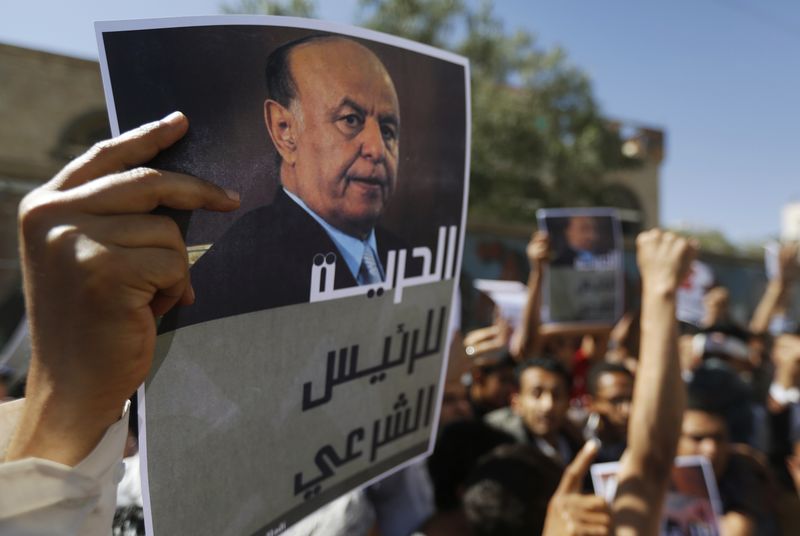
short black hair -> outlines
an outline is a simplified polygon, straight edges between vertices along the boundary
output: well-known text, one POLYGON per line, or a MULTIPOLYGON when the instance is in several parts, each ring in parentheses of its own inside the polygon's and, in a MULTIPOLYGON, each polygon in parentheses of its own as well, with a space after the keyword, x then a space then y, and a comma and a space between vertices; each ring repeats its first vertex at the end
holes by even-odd
POLYGON ((600 378, 603 374, 610 373, 620 373, 626 375, 633 381, 634 376, 630 370, 621 364, 615 363, 611 363, 604 361, 600 361, 592 366, 589 371, 587 377, 587 391, 592 397, 596 397, 597 393, 597 386, 600 378))
POLYGON ((479 459, 499 445, 514 443, 514 437, 478 420, 470 419, 455 421, 444 426, 438 436, 435 448, 427 463, 434 490, 435 503, 438 511, 447 511, 459 508, 461 504, 459 493, 469 474, 479 459))
POLYGON ((747 443, 751 440, 755 425, 753 412, 750 403, 752 396, 751 390, 738 376, 728 364, 718 359, 712 359, 705 362, 693 372, 693 376, 687 387, 687 409, 704 412, 721 418, 726 422, 731 440, 738 443, 747 443))
POLYGON ((485 374, 491 374, 499 370, 510 368, 515 369, 517 365, 516 361, 512 357, 507 351, 506 353, 496 360, 492 360, 484 364, 476 365, 474 366, 479 369, 485 374))
POLYGON ((555 358, 547 357, 531 358, 521 364, 517 369, 517 381, 519 382, 524 372, 529 369, 534 368, 539 368, 552 373, 559 375, 564 381, 568 391, 570 391, 572 387, 572 378, 567 369, 555 358))
POLYGON ((289 59, 291 51, 298 46, 325 39, 336 39, 340 37, 331 34, 323 33, 315 33, 305 37, 287 42, 276 49, 268 56, 265 69, 267 97, 279 103, 284 107, 288 107, 297 94, 296 84, 292 76, 289 59))
POLYGON ((679 320, 677 323, 678 327, 678 336, 689 335, 694 335, 700 332, 701 328, 691 323, 679 320))
POLYGON ((729 337, 735 338, 743 342, 747 342, 751 338, 751 333, 742 327, 732 322, 720 322, 704 328, 699 332, 705 334, 716 333, 720 333, 729 337))
POLYGON ((469 477, 464 495, 464 511, 474 536, 528 536, 542 533, 549 502, 558 485, 562 472, 562 467, 533 446, 525 444, 514 444, 497 447, 480 461, 469 477))

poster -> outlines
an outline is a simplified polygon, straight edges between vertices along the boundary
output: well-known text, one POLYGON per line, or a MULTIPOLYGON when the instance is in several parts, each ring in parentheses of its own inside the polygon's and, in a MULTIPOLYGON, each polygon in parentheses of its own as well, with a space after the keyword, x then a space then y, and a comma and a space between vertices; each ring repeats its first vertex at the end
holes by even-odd
POLYGON ((714 274, 710 267, 701 261, 693 260, 688 272, 677 291, 676 300, 676 315, 679 321, 689 323, 700 327, 706 314, 704 299, 705 295, 714 283, 714 274))
POLYGON ((150 165, 194 175, 240 192, 243 206, 234 213, 174 213, 195 261, 190 271, 197 302, 169 313, 161 320, 152 372, 140 390, 140 439, 146 523, 149 534, 275 535, 347 491, 367 484, 429 453, 435 432, 448 342, 446 334, 460 268, 466 211, 469 152, 469 68, 464 58, 404 40, 341 25, 293 18, 223 17, 106 22, 97 24, 102 74, 114 134, 181 109, 189 119, 189 133, 150 165))
MULTIPOLYGON (((662 516, 661 536, 719 536, 718 518, 723 514, 716 482, 710 462, 704 456, 682 456, 675 459, 662 516)), ((611 503, 616 493, 616 478, 619 468, 619 462, 592 464, 591 469, 592 481, 597 495, 604 497, 611 503)))
POLYGON ((542 323, 578 323, 600 325, 613 325, 622 314, 624 306, 624 275, 622 261, 622 239, 620 222, 616 210, 604 208, 567 208, 563 209, 541 209, 537 211, 539 229, 548 233, 552 252, 543 287, 542 323))

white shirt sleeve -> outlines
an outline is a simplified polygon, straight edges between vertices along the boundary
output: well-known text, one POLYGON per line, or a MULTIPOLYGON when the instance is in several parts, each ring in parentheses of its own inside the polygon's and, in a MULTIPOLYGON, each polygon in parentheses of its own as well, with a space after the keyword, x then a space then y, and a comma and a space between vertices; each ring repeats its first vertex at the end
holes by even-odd
MULTIPOLYGON (((120 420, 110 426, 94 450, 76 466, 72 467, 45 459, 29 458, 0 464, 0 535, 28 536, 57 534, 91 536, 110 535, 115 508, 116 489, 124 471, 122 456, 127 435, 129 402, 120 420)), ((22 413, 24 399, 0 404, 0 460, 4 459, 11 436, 22 413)))

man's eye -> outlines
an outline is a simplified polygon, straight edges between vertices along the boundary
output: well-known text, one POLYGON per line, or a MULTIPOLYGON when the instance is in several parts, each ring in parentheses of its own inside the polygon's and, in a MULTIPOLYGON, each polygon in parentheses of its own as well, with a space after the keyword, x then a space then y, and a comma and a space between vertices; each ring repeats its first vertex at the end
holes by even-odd
POLYGON ((349 127, 354 128, 360 126, 362 122, 361 118, 356 114, 348 114, 341 119, 344 124, 349 127))
POLYGON ((396 130, 393 126, 389 125, 381 125, 381 132, 384 140, 389 141, 395 140, 397 136, 396 130))

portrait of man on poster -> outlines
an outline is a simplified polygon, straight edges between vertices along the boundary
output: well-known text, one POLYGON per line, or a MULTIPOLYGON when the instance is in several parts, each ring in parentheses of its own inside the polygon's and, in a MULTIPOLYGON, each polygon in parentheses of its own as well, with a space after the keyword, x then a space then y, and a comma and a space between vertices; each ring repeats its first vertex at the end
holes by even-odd
POLYGON ((596 270, 612 264, 614 259, 610 255, 611 229, 606 218, 583 214, 577 214, 558 219, 562 220, 562 226, 553 231, 556 247, 552 262, 552 266, 565 266, 580 270, 596 270))
POLYGON ((404 242, 378 224, 397 184, 400 138, 400 109, 394 83, 380 59, 363 45, 344 37, 315 34, 283 44, 270 54, 265 68, 267 91, 263 109, 265 126, 277 154, 280 185, 271 204, 252 210, 234 223, 192 267, 192 277, 202 288, 196 303, 181 315, 185 323, 192 323, 246 312, 307 302, 310 294, 310 273, 315 258, 321 255, 336 259, 335 289, 383 282, 388 251, 403 248, 404 242), (225 272, 225 281, 218 279, 225 272))

